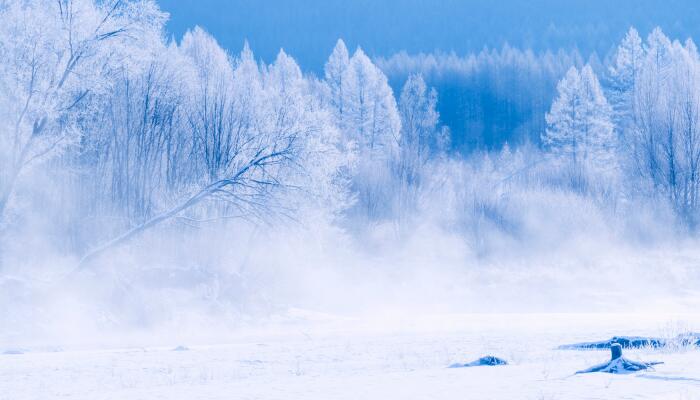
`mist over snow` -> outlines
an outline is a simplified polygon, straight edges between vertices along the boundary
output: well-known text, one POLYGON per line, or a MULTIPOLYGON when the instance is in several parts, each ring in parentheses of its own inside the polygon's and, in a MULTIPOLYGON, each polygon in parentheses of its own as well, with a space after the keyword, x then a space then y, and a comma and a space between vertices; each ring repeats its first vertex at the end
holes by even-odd
POLYGON ((2 338, 9 341, 31 338, 71 341, 98 334, 191 326, 207 320, 225 329, 299 308, 344 315, 390 312, 470 312, 690 310, 697 305, 697 238, 700 144, 697 127, 700 60, 692 39, 667 37, 658 27, 643 39, 633 27, 609 56, 584 58, 579 50, 505 48, 461 55, 399 53, 372 60, 362 47, 348 48, 341 38, 329 49, 320 74, 303 70, 284 49, 269 62, 262 61, 247 43, 239 53, 226 50, 206 30, 195 26, 174 42, 164 28, 169 17, 154 1, 95 3, 89 0, 46 4, 25 0, 2 3, 2 120, 0 185, 2 338))
MULTIPOLYGON (((700 7, 689 1, 600 2, 345 1, 0 0, 0 398, 94 398, 105 387, 105 398, 153 398, 157 386, 169 398, 221 398, 224 388, 262 399, 250 388, 284 388, 292 398, 305 398, 309 387, 318 388, 317 398, 348 398, 347 385, 362 387, 366 398, 394 398, 389 384, 410 388, 403 398, 425 398, 432 378, 440 381, 443 399, 459 384, 460 372, 442 370, 495 352, 509 358, 507 387, 494 398, 513 398, 519 384, 530 398, 581 398, 587 391, 616 399, 627 394, 697 394, 697 348, 634 349, 634 356, 663 356, 668 368, 637 386, 642 374, 611 384, 601 378, 564 380, 565 371, 583 370, 597 360, 594 351, 582 356, 553 350, 563 343, 637 334, 676 337, 700 329, 700 54, 694 41, 700 7), (65 389, 75 379, 79 389, 65 389)), ((480 370, 469 378, 485 399, 502 378, 480 370)))

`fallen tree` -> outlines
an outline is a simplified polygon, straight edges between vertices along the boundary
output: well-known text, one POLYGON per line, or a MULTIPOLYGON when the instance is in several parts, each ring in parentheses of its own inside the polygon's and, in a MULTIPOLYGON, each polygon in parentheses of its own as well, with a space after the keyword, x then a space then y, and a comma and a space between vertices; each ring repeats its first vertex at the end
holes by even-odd
POLYGON ((84 255, 70 275, 80 272, 87 267, 89 263, 105 252, 126 242, 147 230, 175 217, 208 199, 216 198, 220 200, 231 202, 240 207, 250 206, 255 207, 266 207, 263 197, 268 193, 269 188, 283 185, 277 174, 271 172, 272 168, 291 161, 294 153, 294 140, 290 138, 283 147, 273 146, 269 147, 263 146, 230 177, 218 180, 200 189, 178 205, 153 217, 95 248, 84 255), (246 192, 242 194, 239 190, 246 192))
POLYGON ((615 336, 610 339, 602 341, 576 343, 559 346, 558 349, 563 350, 584 350, 607 349, 611 348, 615 343, 626 349, 649 348, 660 348, 672 346, 684 347, 691 346, 695 346, 700 347, 700 333, 690 332, 686 332, 678 335, 672 338, 644 337, 640 336, 615 336))

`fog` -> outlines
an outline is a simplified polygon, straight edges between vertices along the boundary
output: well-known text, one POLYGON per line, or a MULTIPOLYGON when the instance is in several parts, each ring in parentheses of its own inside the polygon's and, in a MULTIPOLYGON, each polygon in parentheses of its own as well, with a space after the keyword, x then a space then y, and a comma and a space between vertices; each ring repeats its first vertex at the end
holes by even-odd
POLYGON ((196 27, 170 42, 165 27, 168 16, 152 1, 109 4, 87 0, 45 6, 40 0, 0 1, 0 151, 0 342, 8 344, 63 345, 120 345, 187 340, 219 343, 231 331, 317 315, 377 317, 462 313, 691 311, 697 308, 699 187, 698 139, 700 60, 694 43, 654 30, 644 39, 632 28, 610 57, 596 63, 555 47, 536 53, 526 47, 458 56, 401 54, 373 60, 359 47, 349 49, 341 39, 322 51, 330 57, 323 65, 301 69, 291 54, 281 50, 273 60, 261 61, 252 42, 236 54, 223 49, 212 34, 196 27), (564 106, 575 103, 581 111, 572 113, 564 106))

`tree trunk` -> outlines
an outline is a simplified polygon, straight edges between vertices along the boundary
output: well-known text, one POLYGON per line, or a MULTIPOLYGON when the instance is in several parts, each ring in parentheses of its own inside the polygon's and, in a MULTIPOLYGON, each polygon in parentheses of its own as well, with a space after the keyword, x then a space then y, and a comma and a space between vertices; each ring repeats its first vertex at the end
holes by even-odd
POLYGON ((70 275, 79 272, 87 266, 89 262, 93 260, 104 252, 125 242, 136 236, 142 232, 167 220, 175 216, 181 212, 199 203, 211 194, 225 185, 225 181, 219 181, 203 189, 180 205, 158 215, 131 229, 119 236, 88 252, 80 261, 76 269, 72 271, 70 275))
POLYGON ((610 348, 611 350, 611 360, 615 360, 622 357, 622 346, 618 343, 613 343, 610 348))

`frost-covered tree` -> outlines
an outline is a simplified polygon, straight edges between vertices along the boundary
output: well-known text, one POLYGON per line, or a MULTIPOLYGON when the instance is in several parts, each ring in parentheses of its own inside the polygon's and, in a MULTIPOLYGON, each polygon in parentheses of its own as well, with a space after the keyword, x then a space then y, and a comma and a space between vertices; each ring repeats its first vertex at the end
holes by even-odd
MULTIPOLYGON (((66 240, 79 244, 70 250, 85 254, 83 266, 102 252, 166 221, 185 221, 187 226, 235 217, 259 220, 284 215, 295 219, 299 210, 312 210, 331 217, 348 204, 347 183, 337 171, 349 162, 340 149, 341 135, 334 120, 333 110, 320 95, 319 82, 304 76, 296 62, 282 50, 272 65, 258 64, 247 44, 239 56, 230 57, 208 33, 198 27, 185 34, 180 43, 165 43, 162 30, 166 17, 151 0, 125 1, 63 0, 49 3, 32 0, 13 0, 0 5, 0 53, 7 62, 0 63, 0 224, 5 229, 8 206, 19 193, 31 202, 15 202, 30 210, 40 201, 53 207, 66 240)), ((376 130, 366 130, 371 123, 363 121, 364 132, 375 135, 376 149, 380 147, 382 105, 372 112, 376 130)))
MULTIPOLYGON (((132 222, 132 228, 97 247, 85 256, 81 265, 85 265, 98 254, 174 217, 184 218, 191 223, 220 218, 268 219, 273 215, 292 215, 296 210, 318 208, 334 213, 346 203, 344 181, 336 179, 338 170, 344 162, 338 148, 339 136, 329 112, 316 97, 295 61, 282 50, 272 65, 259 67, 247 45, 233 64, 212 38, 201 30, 185 36, 180 48, 185 61, 189 61, 194 76, 188 77, 189 95, 182 99, 185 124, 181 128, 179 139, 189 151, 186 158, 177 161, 189 168, 181 183, 171 188, 158 208, 150 209, 143 219, 132 222)), ((160 153, 168 154, 170 147, 161 144, 160 153)))
MULTIPOLYGON (((135 66, 123 71, 114 83, 113 90, 104 102, 102 112, 96 113, 92 122, 85 126, 83 137, 80 163, 76 166, 82 169, 83 188, 91 188, 85 195, 88 206, 96 215, 124 216, 123 227, 142 221, 160 208, 168 193, 184 182, 191 174, 185 160, 190 157, 191 142, 183 129, 186 125, 184 101, 190 92, 181 83, 191 75, 185 73, 187 65, 175 48, 161 48, 158 55, 141 66, 135 66)), ((97 217, 96 223, 105 223, 97 217)))
POLYGON ((324 67, 325 81, 329 89, 330 104, 332 108, 337 126, 341 128, 344 127, 344 91, 347 90, 347 73, 350 63, 349 53, 345 44, 342 39, 339 39, 328 60, 324 67))
POLYGON ((550 112, 546 115, 547 129, 542 138, 543 142, 548 150, 560 159, 570 162, 576 168, 591 168, 597 171, 610 171, 615 169, 613 153, 616 145, 611 118, 611 109, 606 100, 599 83, 590 66, 586 66, 580 71, 572 67, 558 84, 557 89, 558 94, 552 105, 550 112))
POLYGON ((608 68, 609 84, 607 90, 609 101, 613 109, 613 119, 619 138, 623 139, 626 134, 630 134, 634 124, 634 105, 633 98, 639 79, 645 56, 642 40, 637 31, 632 26, 618 47, 612 65, 608 68))
POLYGON ((400 119, 395 98, 384 74, 371 61, 359 47, 349 62, 347 77, 347 92, 345 93, 344 112, 347 116, 346 135, 359 146, 360 152, 370 159, 388 159, 394 154, 399 142, 400 132, 400 119))
POLYGON ((100 2, 63 0, 50 2, 35 0, 17 0, 3 3, 0 7, 0 71, 0 116, 3 126, 0 130, 0 223, 6 214, 8 204, 25 172, 32 166, 37 167, 78 144, 81 138, 80 124, 84 116, 90 116, 95 110, 100 98, 111 90, 114 76, 123 68, 148 53, 149 41, 157 40, 166 17, 152 1, 139 1, 117 0, 100 2))
POLYGON ((401 94, 399 102, 399 110, 401 117, 402 126, 399 154, 394 166, 394 176, 393 193, 395 205, 394 216, 400 224, 408 217, 415 213, 418 203, 418 196, 429 161, 433 155, 439 154, 441 144, 440 131, 438 127, 439 114, 436 109, 437 103, 437 94, 433 87, 429 89, 421 75, 411 75, 404 85, 401 94))
POLYGON ((546 116, 548 127, 542 140, 545 146, 561 157, 569 157, 574 164, 578 163, 580 156, 580 151, 579 122, 581 118, 582 99, 580 91, 581 83, 581 77, 579 72, 576 68, 572 67, 558 84, 557 89, 558 96, 553 103, 550 111, 546 116))
MULTIPOLYGON (((215 181, 232 161, 236 154, 236 133, 240 133, 245 123, 237 112, 234 97, 238 89, 234 83, 234 71, 228 56, 214 38, 200 28, 185 33, 180 46, 181 51, 192 63, 194 73, 188 79, 192 97, 188 109, 188 119, 192 137, 193 153, 200 161, 208 180, 215 181)), ((245 78, 253 83, 260 79, 255 73, 245 78)))
POLYGON ((387 210, 381 209, 387 205, 391 181, 391 167, 398 154, 401 130, 401 123, 396 100, 384 74, 372 62, 362 50, 358 48, 345 67, 344 44, 339 41, 326 67, 326 83, 330 88, 331 106, 342 133, 343 148, 353 153, 354 165, 349 172, 358 201, 357 206, 366 217, 373 218, 387 210))
POLYGON ((410 184, 417 182, 420 178, 420 170, 427 162, 431 154, 437 147, 437 139, 439 114, 437 110, 437 93, 433 87, 429 89, 421 75, 411 75, 403 87, 399 101, 399 109, 401 117, 402 127, 400 147, 400 172, 404 179, 410 184))
POLYGON ((634 133, 631 139, 631 148, 634 170, 645 184, 639 187, 648 189, 651 194, 664 196, 683 220, 694 226, 698 222, 700 161, 700 132, 697 127, 700 120, 700 67, 696 46, 690 40, 684 45, 677 41, 671 42, 658 27, 649 36, 645 44, 646 53, 639 81, 634 93, 634 133))
POLYGON ((615 156, 618 143, 613 131, 612 110, 603 92, 597 77, 590 66, 586 65, 581 71, 581 81, 585 102, 583 118, 583 130, 584 158, 595 170, 613 172, 617 167, 615 156))
POLYGON ((334 122, 332 111, 316 94, 313 81, 304 77, 297 63, 282 50, 278 55, 274 63, 267 68, 267 72, 264 76, 264 87, 267 93, 264 113, 273 117, 268 120, 273 123, 267 129, 287 131, 289 135, 302 135, 304 143, 297 155, 296 164, 301 167, 288 169, 290 186, 303 189, 288 193, 284 200, 304 209, 304 202, 307 206, 304 212, 327 212, 333 215, 344 209, 348 204, 347 183, 339 173, 340 169, 348 164, 347 156, 341 153, 340 133, 334 122))

